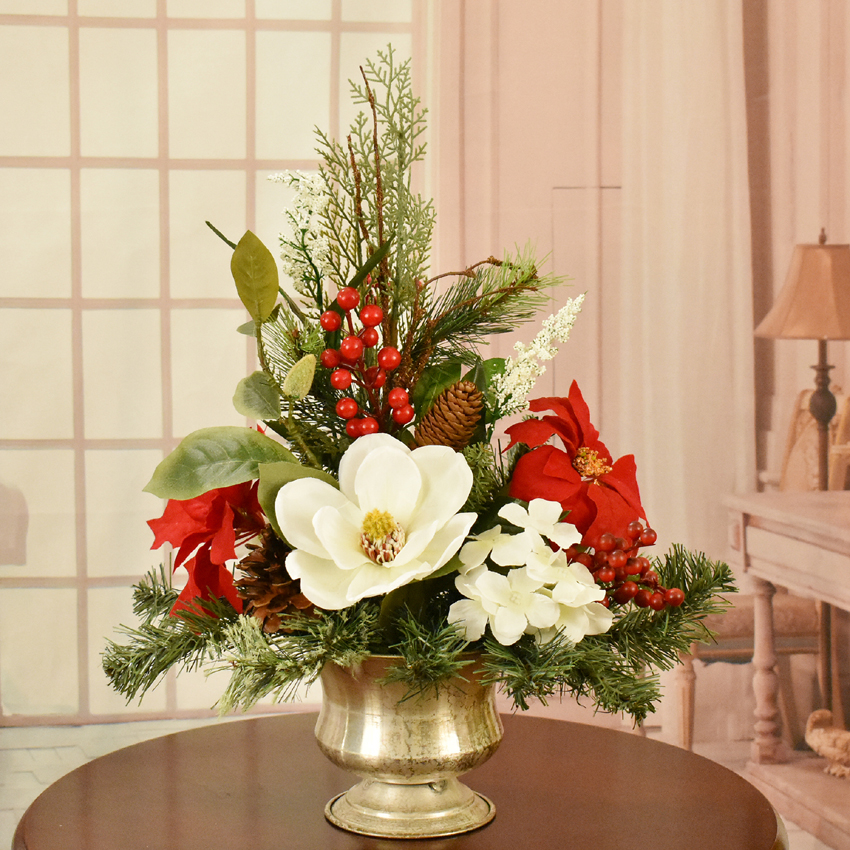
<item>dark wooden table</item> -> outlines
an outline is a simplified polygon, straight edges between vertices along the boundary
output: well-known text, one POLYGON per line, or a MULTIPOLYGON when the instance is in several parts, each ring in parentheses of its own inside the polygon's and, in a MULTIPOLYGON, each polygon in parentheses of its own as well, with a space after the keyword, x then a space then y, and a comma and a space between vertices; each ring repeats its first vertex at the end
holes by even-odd
POLYGON ((313 736, 315 714, 287 714, 237 721, 180 732, 122 749, 83 765, 51 786, 29 807, 16 832, 12 850, 355 850, 526 850, 635 850, 640 847, 655 850, 777 850, 787 847, 774 811, 764 796, 737 774, 689 752, 624 732, 547 719, 505 716, 505 737, 498 752, 464 781, 496 802, 496 820, 477 831, 453 838, 407 841, 365 838, 338 830, 323 819, 325 801, 354 784, 354 778, 331 765, 318 751, 313 736))

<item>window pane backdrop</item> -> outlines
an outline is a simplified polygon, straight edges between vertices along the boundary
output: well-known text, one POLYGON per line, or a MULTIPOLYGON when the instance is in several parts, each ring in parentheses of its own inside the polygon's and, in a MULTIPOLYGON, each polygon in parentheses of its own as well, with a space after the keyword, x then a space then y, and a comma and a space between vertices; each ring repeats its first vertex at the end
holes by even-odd
POLYGON ((161 513, 162 502, 141 491, 158 460, 192 429, 241 422, 230 401, 236 382, 252 368, 252 353, 235 328, 245 320, 229 274, 229 250, 203 223, 208 219, 235 241, 249 227, 274 249, 290 189, 266 181, 269 172, 316 168, 312 127, 337 135, 353 116, 346 83, 364 60, 391 41, 402 59, 413 54, 416 78, 425 80, 427 0, 0 0, 0 358, 0 725, 85 722, 202 713, 214 703, 222 685, 196 676, 170 677, 140 705, 128 705, 108 688, 99 663, 104 640, 118 622, 132 623, 130 584, 161 560, 144 521, 161 513))

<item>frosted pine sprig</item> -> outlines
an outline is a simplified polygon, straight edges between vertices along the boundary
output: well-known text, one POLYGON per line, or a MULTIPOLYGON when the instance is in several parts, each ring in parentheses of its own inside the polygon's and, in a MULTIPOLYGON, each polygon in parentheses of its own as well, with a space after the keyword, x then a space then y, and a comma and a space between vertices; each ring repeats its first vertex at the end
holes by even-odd
POLYGON ((558 350, 557 343, 566 343, 584 300, 584 293, 576 297, 568 300, 564 307, 544 321, 541 329, 532 342, 527 345, 521 342, 515 343, 516 358, 508 358, 506 364, 504 373, 494 378, 494 389, 500 418, 526 409, 527 399, 537 380, 545 371, 545 362, 554 358, 558 350))

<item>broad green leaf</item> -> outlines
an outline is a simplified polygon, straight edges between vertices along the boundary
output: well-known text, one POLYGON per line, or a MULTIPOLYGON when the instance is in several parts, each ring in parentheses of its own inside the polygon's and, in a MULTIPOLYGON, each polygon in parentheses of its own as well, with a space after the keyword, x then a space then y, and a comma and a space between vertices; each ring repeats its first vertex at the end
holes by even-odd
POLYGON ((419 418, 425 415, 439 395, 446 389, 460 380, 464 364, 459 360, 450 360, 442 363, 427 367, 423 372, 414 390, 412 402, 419 418))
POLYGON ((276 534, 283 539, 284 537, 278 525, 274 508, 277 495, 281 487, 285 484, 303 477, 313 477, 323 481, 338 489, 338 482, 329 474, 323 471, 294 462, 284 461, 269 463, 264 463, 259 466, 258 500, 266 516, 274 529, 276 534))
POLYGON ((198 430, 188 435, 158 466, 144 490, 162 498, 183 500, 193 498, 211 490, 241 483, 258 477, 259 464, 280 461, 297 462, 295 456, 286 448, 266 435, 245 427, 235 426, 219 426, 198 430))
POLYGON ((378 248, 355 274, 348 285, 354 288, 358 288, 363 282, 367 276, 387 255, 391 246, 393 239, 393 234, 378 248))
POLYGON ((312 354, 307 354, 296 362, 285 377, 282 389, 283 394, 287 399, 298 400, 303 399, 310 391, 315 373, 317 358, 312 354))
POLYGON ((253 319, 257 322, 264 322, 271 315, 277 300, 279 281, 276 263, 271 253, 255 234, 249 230, 241 238, 234 251, 231 261, 231 269, 239 297, 253 319))
POLYGON ((256 323, 252 320, 251 320, 237 327, 237 332, 247 336, 256 337, 256 323))
POLYGON ((261 371, 256 371, 239 382, 233 397, 233 404, 238 413, 244 416, 258 420, 276 419, 280 418, 281 412, 279 390, 269 375, 261 371))

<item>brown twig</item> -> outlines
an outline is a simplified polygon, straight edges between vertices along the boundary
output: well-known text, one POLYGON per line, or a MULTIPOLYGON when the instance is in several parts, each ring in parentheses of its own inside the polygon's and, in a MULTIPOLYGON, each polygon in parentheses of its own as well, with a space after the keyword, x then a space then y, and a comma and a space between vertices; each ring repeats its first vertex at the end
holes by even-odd
POLYGON ((360 171, 357 165, 355 153, 353 147, 351 135, 349 133, 347 140, 351 166, 354 178, 355 190, 355 214, 362 233, 363 239, 368 248, 369 236, 362 210, 362 195, 361 190, 362 180, 360 171))
POLYGON ((426 285, 434 282, 439 279, 450 276, 471 278, 475 269, 483 265, 489 265, 499 267, 505 264, 503 261, 499 260, 492 256, 486 259, 474 264, 463 271, 449 272, 442 273, 433 277, 426 281, 426 285))

